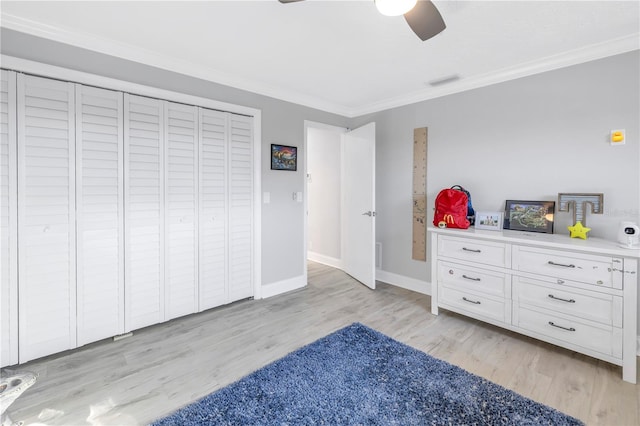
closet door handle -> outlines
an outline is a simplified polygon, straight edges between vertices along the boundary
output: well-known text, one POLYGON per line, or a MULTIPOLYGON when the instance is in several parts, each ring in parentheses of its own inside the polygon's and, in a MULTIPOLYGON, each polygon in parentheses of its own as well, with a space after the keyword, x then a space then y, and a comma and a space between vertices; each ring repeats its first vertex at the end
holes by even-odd
POLYGON ((470 252, 479 253, 481 253, 481 250, 479 249, 471 249, 464 247, 462 247, 462 250, 470 252))
POLYGON ((575 303, 577 302, 573 299, 566 299, 557 297, 552 294, 548 294, 548 297, 555 300, 563 301, 569 303, 575 303))
POLYGON ((476 278, 470 277, 466 275, 463 274, 462 277, 468 280, 477 281, 481 281, 481 278, 476 278))
POLYGON ((563 267, 570 268, 575 268, 575 265, 571 264, 566 264, 556 263, 552 261, 548 261, 549 266, 550 265, 563 267))
POLYGON ((557 325, 554 322, 550 321, 549 320, 548 324, 554 327, 562 329, 573 332, 577 331, 576 330, 576 329, 572 327, 569 328, 557 325))
POLYGON ((462 298, 462 299, 467 302, 474 304, 477 304, 478 305, 482 303, 480 301, 476 301, 468 299, 465 297, 462 298))

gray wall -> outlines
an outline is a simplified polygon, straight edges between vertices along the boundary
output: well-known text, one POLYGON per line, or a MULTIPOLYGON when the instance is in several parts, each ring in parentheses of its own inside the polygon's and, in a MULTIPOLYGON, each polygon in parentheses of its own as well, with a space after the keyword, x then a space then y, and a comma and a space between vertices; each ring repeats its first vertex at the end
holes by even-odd
MULTIPOLYGON (((429 223, 433 220, 432 205, 439 190, 459 183, 471 191, 476 210, 501 211, 506 199, 556 200, 559 192, 585 192, 604 193, 604 215, 587 215, 587 225, 593 229, 589 235, 615 240, 618 223, 623 220, 640 221, 639 65, 640 53, 635 51, 629 53, 381 112, 353 120, 352 127, 371 121, 376 121, 377 175, 377 238, 383 245, 382 270, 426 281, 429 281, 429 265, 411 260, 411 199, 413 128, 428 126, 427 188, 429 223), (611 129, 626 128, 626 145, 612 148, 607 141, 611 129)), ((570 213, 558 213, 554 232, 566 234, 571 217, 570 213)))
POLYGON ((304 172, 302 166, 295 172, 270 171, 269 155, 271 143, 297 146, 299 158, 304 159, 304 121, 309 120, 347 128, 348 119, 340 116, 194 78, 47 40, 2 28, 0 33, 2 54, 8 55, 163 89, 259 109, 262 111, 262 191, 271 193, 271 203, 262 205, 262 284, 265 285, 300 276, 304 274, 306 250, 304 246, 303 203, 297 203, 292 198, 292 192, 304 191, 304 172))
MULTIPOLYGON (((262 225, 263 285, 299 276, 304 272, 303 204, 292 201, 291 192, 304 190, 303 168, 295 172, 274 172, 269 169, 269 144, 276 143, 304 147, 304 120, 354 128, 371 121, 376 121, 377 240, 383 244, 382 270, 425 281, 430 277, 428 264, 411 260, 411 217, 412 141, 414 128, 427 126, 429 130, 427 193, 430 207, 439 189, 460 183, 471 191, 475 207, 480 210, 502 210, 505 199, 534 199, 555 200, 559 192, 604 192, 605 215, 588 215, 587 225, 594 229, 589 235, 615 239, 617 224, 622 220, 640 221, 639 128, 639 51, 633 52, 361 117, 350 119, 247 92, 19 33, 2 28, 2 53, 146 85, 261 109, 263 149, 262 191, 271 192, 271 203, 263 206, 262 225), (610 147, 607 142, 609 130, 626 128, 627 144, 620 147, 610 147)), ((565 234, 570 215, 557 214, 556 232, 565 234)), ((305 153, 301 148, 299 155, 304 159, 305 153)), ((433 213, 428 209, 430 222, 433 213)))

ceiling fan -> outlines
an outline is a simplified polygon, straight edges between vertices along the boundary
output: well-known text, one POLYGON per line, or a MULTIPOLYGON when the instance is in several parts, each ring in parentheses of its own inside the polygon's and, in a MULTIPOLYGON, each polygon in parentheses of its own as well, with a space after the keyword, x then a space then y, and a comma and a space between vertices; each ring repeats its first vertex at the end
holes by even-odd
MULTIPOLYGON (((379 11, 383 14, 390 16, 397 16, 403 14, 408 24, 420 39, 424 41, 435 36, 444 30, 446 26, 441 15, 432 1, 426 0, 374 0, 379 11), (400 6, 400 10, 395 8, 400 6)), ((282 3, 291 3, 303 0, 278 0, 282 3)))

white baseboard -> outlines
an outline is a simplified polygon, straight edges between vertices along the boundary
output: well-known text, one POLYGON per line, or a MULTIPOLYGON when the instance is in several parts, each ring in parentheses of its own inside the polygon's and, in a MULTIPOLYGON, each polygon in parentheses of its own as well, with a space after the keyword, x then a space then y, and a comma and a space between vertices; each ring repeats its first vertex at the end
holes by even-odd
POLYGON ((261 291, 261 298, 268 298, 294 290, 304 287, 307 285, 306 275, 301 275, 296 277, 268 284, 262 286, 261 291))
POLYGON ((342 260, 314 252, 310 251, 307 251, 307 259, 312 261, 326 265, 335 268, 342 269, 343 265, 342 264, 342 260))
POLYGON ((423 294, 431 295, 431 284, 428 282, 405 276, 378 269, 376 271, 376 280, 423 294))

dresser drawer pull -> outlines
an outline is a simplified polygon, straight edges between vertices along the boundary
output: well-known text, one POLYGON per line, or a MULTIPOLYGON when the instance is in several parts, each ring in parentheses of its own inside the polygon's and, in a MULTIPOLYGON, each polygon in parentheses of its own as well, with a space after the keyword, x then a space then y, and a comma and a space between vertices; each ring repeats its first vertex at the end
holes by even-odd
POLYGON ((552 294, 548 294, 548 297, 552 299, 566 302, 571 303, 575 303, 577 302, 573 299, 566 299, 557 297, 552 294))
POLYGON ((550 265, 564 267, 571 268, 575 268, 575 265, 571 264, 564 264, 556 263, 552 261, 548 261, 549 266, 550 265))
POLYGON ((462 250, 470 252, 479 253, 481 253, 481 250, 479 249, 471 249, 464 247, 462 247, 462 250))
POLYGON ((475 278, 467 276, 463 274, 462 277, 468 280, 477 281, 481 281, 481 278, 475 278))
POLYGON ((554 327, 562 329, 569 331, 573 331, 572 332, 576 331, 576 329, 572 327, 570 328, 565 327, 557 325, 554 322, 550 321, 549 320, 548 324, 554 327))
POLYGON ((467 302, 479 305, 480 304, 482 303, 480 301, 476 301, 468 299, 465 297, 462 298, 462 299, 467 302))

